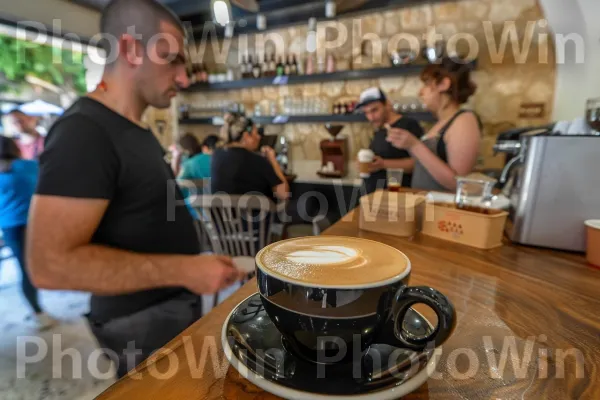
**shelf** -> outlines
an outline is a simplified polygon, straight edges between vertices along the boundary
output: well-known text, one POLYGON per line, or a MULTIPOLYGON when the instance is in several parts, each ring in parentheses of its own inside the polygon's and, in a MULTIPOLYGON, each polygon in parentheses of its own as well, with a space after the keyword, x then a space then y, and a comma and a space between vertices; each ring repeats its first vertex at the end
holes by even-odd
POLYGON ((184 92, 203 92, 221 90, 231 90, 258 87, 317 83, 322 82, 342 81, 372 79, 389 76, 395 76, 416 75, 423 69, 426 64, 410 64, 394 67, 388 67, 360 70, 352 70, 329 73, 323 73, 308 75, 300 75, 239 80, 213 83, 201 83, 192 85, 184 92))
MULTIPOLYGON (((252 117, 252 120, 259 125, 270 125, 274 124, 299 123, 353 123, 368 122, 363 114, 348 114, 346 115, 308 115, 286 116, 280 115, 275 117, 271 116, 252 117)), ((219 126, 223 124, 223 117, 213 117, 196 118, 184 119, 180 119, 179 123, 183 125, 214 125, 219 126)), ((430 112, 409 112, 402 115, 413 118, 419 121, 431 122, 435 121, 435 117, 430 112)))

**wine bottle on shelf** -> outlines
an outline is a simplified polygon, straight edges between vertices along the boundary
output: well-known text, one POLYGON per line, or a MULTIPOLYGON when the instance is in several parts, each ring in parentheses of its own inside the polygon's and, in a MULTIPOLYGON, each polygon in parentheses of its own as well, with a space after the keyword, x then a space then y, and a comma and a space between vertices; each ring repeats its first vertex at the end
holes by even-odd
POLYGON ((248 77, 247 70, 247 65, 246 56, 243 56, 242 61, 240 65, 240 69, 241 77, 242 79, 246 79, 248 77))
POLYGON ((339 115, 340 113, 340 106, 337 102, 334 106, 333 110, 333 114, 335 115, 339 115))
POLYGON ((196 64, 192 63, 188 71, 188 75, 190 82, 190 84, 194 84, 197 83, 196 76, 196 64))
POLYGON ((291 60, 289 54, 285 59, 284 71, 284 75, 289 76, 291 73, 291 60))
POLYGON ((202 77, 202 64, 198 63, 196 66, 195 74, 196 82, 203 82, 202 77))
POLYGON ((253 78, 260 78, 261 74, 261 68, 259 62, 259 57, 257 56, 252 70, 253 78))
POLYGON ((276 72, 277 76, 283 76, 285 72, 285 68, 283 62, 282 63, 282 58, 280 55, 278 58, 278 62, 276 68, 276 72))
POLYGON ((305 65, 303 59, 303 58, 300 54, 297 59, 296 66, 298 75, 304 75, 305 73, 305 65))
POLYGON ((298 75, 298 65, 297 63, 296 56, 295 53, 292 57, 291 63, 290 70, 291 75, 298 75))
POLYGON ((307 58, 305 71, 304 72, 305 74, 310 75, 315 73, 315 64, 314 55, 311 53, 309 53, 307 58))
POLYGON ((208 72, 205 64, 202 63, 200 69, 200 81, 205 83, 208 82, 208 72))
POLYGON ((247 74, 246 78, 252 78, 253 76, 253 69, 254 65, 251 54, 248 57, 247 70, 247 74))
POLYGON ((277 65, 274 52, 271 54, 271 58, 269 62, 269 66, 268 68, 269 72, 269 76, 272 77, 277 76, 277 65))
POLYGON ((270 76, 269 65, 268 57, 266 51, 263 58, 264 60, 261 66, 261 72, 263 77, 268 77, 270 76))
POLYGON ((345 115, 347 112, 347 108, 345 103, 342 103, 340 108, 340 112, 338 112, 342 115, 345 115))

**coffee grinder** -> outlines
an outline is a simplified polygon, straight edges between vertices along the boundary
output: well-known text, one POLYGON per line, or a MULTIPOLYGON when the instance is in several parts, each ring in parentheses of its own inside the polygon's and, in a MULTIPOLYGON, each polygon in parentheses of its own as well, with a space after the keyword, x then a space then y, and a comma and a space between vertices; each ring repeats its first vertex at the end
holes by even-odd
POLYGON ((326 124, 325 127, 331 136, 331 138, 320 141, 320 147, 322 155, 322 163, 321 168, 318 172, 319 175, 325 177, 343 177, 347 175, 348 152, 347 139, 337 137, 344 127, 343 125, 338 125, 326 124))

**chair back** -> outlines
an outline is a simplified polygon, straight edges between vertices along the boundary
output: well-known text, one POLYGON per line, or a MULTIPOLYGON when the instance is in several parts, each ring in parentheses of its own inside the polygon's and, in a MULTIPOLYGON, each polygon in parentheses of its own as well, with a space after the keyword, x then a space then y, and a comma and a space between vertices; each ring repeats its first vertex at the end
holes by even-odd
POLYGON ((271 242, 272 229, 276 206, 272 200, 263 195, 247 195, 209 194, 199 196, 193 201, 192 205, 199 215, 199 219, 210 241, 214 253, 234 256, 255 256, 257 252, 271 242))

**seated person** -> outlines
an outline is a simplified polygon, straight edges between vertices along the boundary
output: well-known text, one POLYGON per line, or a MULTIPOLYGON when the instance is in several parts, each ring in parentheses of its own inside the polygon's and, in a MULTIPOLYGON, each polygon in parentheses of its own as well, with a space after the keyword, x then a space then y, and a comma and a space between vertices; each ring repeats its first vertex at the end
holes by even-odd
POLYGON ((227 145, 223 148, 216 150, 212 156, 211 175, 211 185, 212 193, 223 193, 240 195, 250 193, 260 193, 268 197, 283 200, 288 198, 289 188, 286 178, 277 161, 275 153, 271 147, 265 146, 257 153, 261 138, 256 127, 251 119, 239 114, 225 114, 225 122, 222 130, 223 136, 227 138, 227 145))
MULTIPOLYGON (((218 135, 210 135, 200 144, 195 136, 190 133, 187 133, 178 140, 178 146, 172 146, 170 149, 172 153, 172 161, 171 165, 174 173, 178 178, 180 186, 188 207, 193 216, 197 218, 197 213, 190 204, 194 199, 194 193, 199 194, 197 188, 193 182, 181 182, 184 180, 200 180, 210 178, 210 174, 211 156, 219 141, 218 135)), ((204 186, 203 191, 208 192, 208 186, 204 186)))
POLYGON ((210 135, 205 138, 201 144, 199 144, 195 136, 186 133, 179 141, 180 145, 189 156, 190 157, 181 164, 181 170, 178 177, 180 179, 185 179, 194 180, 210 178, 211 161, 211 157, 218 144, 219 140, 218 136, 214 135, 210 135))

